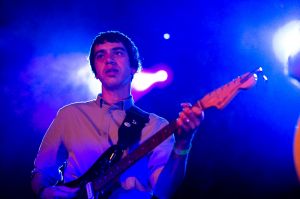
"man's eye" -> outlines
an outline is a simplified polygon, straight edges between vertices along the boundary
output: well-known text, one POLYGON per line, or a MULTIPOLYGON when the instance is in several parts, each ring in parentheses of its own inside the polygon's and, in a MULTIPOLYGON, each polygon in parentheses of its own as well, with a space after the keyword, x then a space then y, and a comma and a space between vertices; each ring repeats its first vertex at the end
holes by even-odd
POLYGON ((98 53, 97 55, 96 53, 96 59, 100 59, 104 57, 104 54, 102 54, 98 53))
POLYGON ((123 56, 124 54, 124 52, 122 51, 116 51, 115 54, 119 56, 123 56))

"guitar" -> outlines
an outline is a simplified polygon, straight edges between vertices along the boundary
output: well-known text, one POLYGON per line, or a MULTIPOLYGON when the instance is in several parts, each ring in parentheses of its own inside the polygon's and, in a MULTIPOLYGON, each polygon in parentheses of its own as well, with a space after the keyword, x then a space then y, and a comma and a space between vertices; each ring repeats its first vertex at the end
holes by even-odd
MULTIPOLYGON (((145 141, 136 149, 122 159, 123 151, 118 145, 114 145, 107 149, 86 173, 77 179, 73 181, 64 184, 65 186, 72 187, 81 187, 77 198, 107 198, 114 189, 120 185, 117 182, 120 175, 136 162, 150 152, 157 146, 169 137, 177 128, 176 121, 173 121, 145 141)), ((261 68, 254 71, 246 73, 243 75, 236 78, 219 88, 209 93, 195 103, 194 106, 199 106, 204 110, 213 107, 220 109, 224 108, 237 94, 241 90, 249 89, 255 85, 257 80, 257 73, 262 72, 261 68)))

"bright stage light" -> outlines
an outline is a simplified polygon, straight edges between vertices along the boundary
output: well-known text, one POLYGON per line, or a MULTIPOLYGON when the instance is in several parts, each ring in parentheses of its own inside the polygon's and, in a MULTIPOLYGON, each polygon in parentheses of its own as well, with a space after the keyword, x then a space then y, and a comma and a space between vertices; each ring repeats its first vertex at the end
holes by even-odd
POLYGON ((159 70, 158 72, 152 73, 142 72, 136 73, 132 83, 134 89, 138 91, 144 91, 151 87, 154 84, 158 82, 163 82, 167 80, 168 76, 167 72, 163 70, 159 70))
POLYGON ((91 94, 97 95, 97 94, 101 93, 101 84, 98 79, 95 78, 93 73, 88 65, 86 65, 79 69, 77 72, 76 78, 79 83, 80 81, 80 84, 84 84, 84 85, 88 86, 89 89, 91 94))
POLYGON ((287 65, 288 57, 295 54, 299 51, 300 51, 300 20, 295 20, 288 23, 279 29, 275 34, 273 38, 273 49, 279 61, 285 66, 287 65))
POLYGON ((170 34, 169 33, 165 33, 163 36, 165 40, 171 39, 170 38, 170 34))

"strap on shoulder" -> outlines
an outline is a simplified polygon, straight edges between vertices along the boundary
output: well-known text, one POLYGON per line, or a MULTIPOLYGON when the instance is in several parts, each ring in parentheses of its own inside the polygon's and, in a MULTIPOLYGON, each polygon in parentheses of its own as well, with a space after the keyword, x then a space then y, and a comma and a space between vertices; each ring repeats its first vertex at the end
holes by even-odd
POLYGON ((124 120, 118 130, 118 142, 117 144, 123 149, 125 149, 132 146, 137 143, 138 143, 141 137, 141 132, 142 130, 149 121, 149 113, 146 112, 139 108, 135 106, 132 106, 131 108, 126 111, 126 115, 124 120))

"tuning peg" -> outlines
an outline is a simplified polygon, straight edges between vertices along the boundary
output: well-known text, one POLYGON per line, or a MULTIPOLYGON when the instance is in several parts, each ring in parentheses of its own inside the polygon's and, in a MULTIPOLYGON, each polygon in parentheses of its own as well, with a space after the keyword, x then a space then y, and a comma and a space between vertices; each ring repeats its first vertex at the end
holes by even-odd
POLYGON ((260 74, 262 77, 265 83, 266 82, 268 81, 268 77, 264 74, 263 75, 263 71, 262 67, 260 67, 258 68, 251 73, 258 74, 260 74))
POLYGON ((260 68, 256 69, 256 72, 259 73, 263 72, 263 71, 262 67, 258 67, 260 68))
POLYGON ((263 78, 265 82, 268 81, 268 77, 266 75, 262 75, 263 78))

